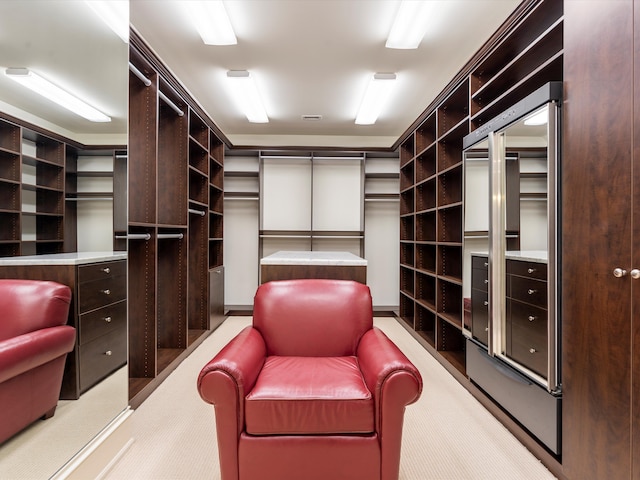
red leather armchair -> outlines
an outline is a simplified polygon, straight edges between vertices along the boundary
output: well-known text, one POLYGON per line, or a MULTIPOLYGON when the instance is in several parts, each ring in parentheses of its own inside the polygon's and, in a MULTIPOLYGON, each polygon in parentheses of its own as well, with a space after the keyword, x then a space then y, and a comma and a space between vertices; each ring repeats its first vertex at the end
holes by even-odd
POLYGON ((418 371, 399 349, 373 323, 372 303, 369 287, 353 281, 305 279, 270 282, 259 286, 254 300, 253 325, 244 329, 203 368, 198 379, 199 393, 205 401, 214 405, 222 480, 347 480, 389 480, 398 479, 404 408, 418 399, 422 389, 422 380, 418 371))
POLYGON ((75 338, 75 328, 67 325, 71 294, 68 286, 48 281, 1 279, 0 284, 0 444, 39 418, 49 418, 53 416, 58 402, 67 353, 73 349, 75 338))

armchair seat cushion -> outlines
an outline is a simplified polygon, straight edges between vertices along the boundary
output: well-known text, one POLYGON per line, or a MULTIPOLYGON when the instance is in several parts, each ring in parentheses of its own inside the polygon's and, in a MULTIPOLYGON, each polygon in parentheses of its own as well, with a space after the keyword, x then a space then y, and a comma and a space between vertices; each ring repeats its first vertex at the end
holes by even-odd
POLYGON ((279 435, 370 434, 375 431, 374 411, 374 400, 362 376, 356 357, 352 356, 330 357, 312 357, 268 356, 251 392, 245 397, 245 410, 246 432, 251 435, 279 435))

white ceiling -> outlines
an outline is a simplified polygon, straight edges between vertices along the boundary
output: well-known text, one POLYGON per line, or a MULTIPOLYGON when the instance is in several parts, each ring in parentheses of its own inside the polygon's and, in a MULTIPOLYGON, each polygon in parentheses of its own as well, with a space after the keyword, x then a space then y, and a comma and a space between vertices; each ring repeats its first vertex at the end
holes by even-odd
MULTIPOLYGON (((179 8, 186 3, 180 0, 130 0, 131 24, 200 104, 234 146, 328 146, 358 148, 388 148, 398 139, 515 8, 521 0, 427 0, 436 6, 432 26, 417 50, 391 50, 383 47, 399 0, 226 0, 226 5, 238 38, 238 45, 221 47, 204 45, 179 8), (249 69, 258 81, 271 121, 267 124, 250 124, 231 102, 223 85, 227 69, 249 69), (375 125, 357 126, 353 120, 368 77, 376 72, 396 72, 399 81, 394 97, 375 125), (320 121, 301 120, 304 114, 323 115, 320 121)), ((109 31, 81 0, 1 0, 0 5, 0 67, 27 67, 47 75, 59 85, 93 102, 114 120, 108 124, 94 124, 30 94, 0 73, 0 110, 41 125, 83 143, 121 143, 126 138, 127 110, 127 46, 109 31)))
POLYGON ((520 0, 427 0, 434 4, 432 23, 419 48, 415 50, 391 50, 384 46, 399 0, 227 0, 225 4, 239 43, 232 46, 205 46, 185 16, 183 1, 130 0, 131 24, 177 76, 234 145, 293 146, 389 147, 402 135, 446 85, 518 5, 520 0), (224 83, 227 70, 250 70, 258 83, 271 121, 267 124, 250 124, 227 96, 224 83), (375 125, 354 125, 355 115, 369 77, 376 72, 396 72, 397 87, 394 97, 375 125), (303 121, 301 115, 322 114, 321 121, 303 121))

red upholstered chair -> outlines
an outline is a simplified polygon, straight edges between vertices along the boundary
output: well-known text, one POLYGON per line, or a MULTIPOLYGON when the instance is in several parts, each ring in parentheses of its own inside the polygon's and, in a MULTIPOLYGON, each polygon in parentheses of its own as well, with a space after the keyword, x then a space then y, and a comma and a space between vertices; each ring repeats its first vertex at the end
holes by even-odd
POLYGON ((49 418, 53 416, 58 402, 67 353, 72 350, 75 342, 75 328, 67 325, 71 294, 70 287, 50 281, 1 279, 0 284, 0 444, 39 418, 49 418))
POLYGON ((222 480, 389 480, 398 479, 403 421, 405 406, 416 401, 421 394, 422 380, 418 371, 399 349, 373 323, 372 303, 369 287, 353 281, 308 279, 269 282, 259 287, 254 300, 253 325, 244 329, 203 368, 197 381, 201 398, 214 405, 222 480))

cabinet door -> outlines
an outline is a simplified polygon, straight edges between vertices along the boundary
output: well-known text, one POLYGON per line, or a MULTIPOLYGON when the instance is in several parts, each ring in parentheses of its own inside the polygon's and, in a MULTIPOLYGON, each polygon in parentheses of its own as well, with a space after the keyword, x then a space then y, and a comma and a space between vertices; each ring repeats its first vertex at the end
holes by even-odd
POLYGON ((564 49, 565 113, 563 131, 562 193, 563 197, 562 253, 563 449, 563 470, 568 479, 631 479, 631 301, 629 276, 616 278, 611 274, 615 267, 628 268, 631 264, 631 222, 633 87, 633 1, 587 0, 564 1, 564 49))

